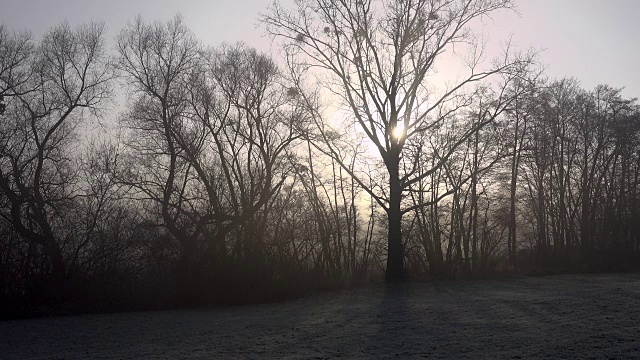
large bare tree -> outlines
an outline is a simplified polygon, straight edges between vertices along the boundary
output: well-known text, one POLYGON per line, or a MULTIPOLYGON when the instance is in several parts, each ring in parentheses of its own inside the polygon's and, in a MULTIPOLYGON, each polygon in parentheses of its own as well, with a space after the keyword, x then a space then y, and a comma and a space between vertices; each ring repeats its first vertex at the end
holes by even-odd
POLYGON ((99 24, 85 24, 74 29, 65 23, 50 29, 37 44, 32 43, 27 34, 7 34, 4 28, 0 28, 0 73, 1 93, 5 98, 7 107, 0 125, 0 198, 3 204, 0 210, 0 216, 6 219, 21 237, 30 243, 41 247, 48 261, 48 271, 51 276, 52 289, 59 295, 65 274, 65 259, 63 251, 70 231, 66 223, 66 211, 79 194, 77 171, 74 167, 73 149, 76 143, 74 135, 80 123, 101 107, 110 95, 109 80, 113 77, 104 48, 104 27, 99 24))
POLYGON ((120 33, 118 40, 119 55, 117 64, 121 73, 131 86, 133 103, 121 119, 132 135, 127 142, 130 162, 116 172, 119 181, 135 189, 136 197, 148 200, 156 206, 155 210, 163 225, 182 245, 178 267, 179 285, 189 287, 199 262, 207 262, 209 267, 220 269, 229 263, 228 247, 237 258, 253 263, 263 262, 260 224, 265 224, 269 202, 279 191, 288 175, 287 149, 297 138, 295 127, 302 115, 301 110, 291 105, 291 98, 287 96, 283 78, 274 62, 267 56, 242 45, 221 47, 216 50, 205 49, 184 24, 179 16, 168 22, 146 23, 139 17, 120 33), (231 244, 228 238, 233 231, 237 241, 231 244))
MULTIPOLYGON (((503 111, 509 101, 500 88, 494 95, 491 105, 486 107, 479 120, 453 138, 447 152, 436 154, 437 160, 425 171, 417 171, 424 166, 415 152, 409 157, 406 148, 423 149, 419 144, 425 135, 472 103, 473 93, 471 85, 499 73, 510 73, 512 78, 525 61, 513 60, 506 56, 482 70, 481 61, 484 56, 484 45, 471 30, 474 20, 487 16, 495 11, 513 7, 510 0, 296 0, 294 9, 287 9, 276 1, 262 20, 270 34, 283 40, 285 49, 305 68, 324 77, 322 84, 346 106, 346 113, 373 143, 386 169, 389 184, 380 191, 373 189, 351 172, 358 182, 386 212, 388 219, 388 239, 387 280, 404 278, 404 254, 401 230, 403 213, 415 210, 414 206, 403 208, 403 199, 410 187, 430 175, 447 161, 456 148, 503 111), (439 92, 433 90, 431 81, 436 61, 447 51, 454 52, 459 49, 467 49, 467 55, 461 58, 469 73, 439 92)), ((321 136, 327 153, 340 161, 341 157, 331 144, 331 137, 323 130, 321 136)), ((344 170, 349 172, 347 164, 341 163, 344 170)))

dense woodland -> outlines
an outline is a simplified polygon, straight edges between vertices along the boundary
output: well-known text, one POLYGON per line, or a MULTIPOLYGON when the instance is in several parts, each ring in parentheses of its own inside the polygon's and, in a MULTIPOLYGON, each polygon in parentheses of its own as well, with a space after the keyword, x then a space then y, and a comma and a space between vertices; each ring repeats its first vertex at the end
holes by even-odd
POLYGON ((0 27, 0 306, 7 312, 53 304, 136 306, 264 301, 386 277, 389 282, 413 278, 474 278, 507 273, 543 273, 569 271, 629 271, 640 266, 640 105, 608 85, 585 90, 576 79, 548 79, 541 69, 542 55, 505 46, 504 56, 484 60, 483 44, 473 27, 479 18, 513 7, 509 0, 299 0, 290 9, 274 3, 260 18, 266 32, 281 44, 281 53, 272 57, 241 44, 210 47, 200 42, 179 17, 166 21, 132 20, 111 42, 101 24, 70 25, 64 22, 37 39, 27 32, 0 27), (432 86, 439 60, 454 51, 465 72, 444 89, 432 86))

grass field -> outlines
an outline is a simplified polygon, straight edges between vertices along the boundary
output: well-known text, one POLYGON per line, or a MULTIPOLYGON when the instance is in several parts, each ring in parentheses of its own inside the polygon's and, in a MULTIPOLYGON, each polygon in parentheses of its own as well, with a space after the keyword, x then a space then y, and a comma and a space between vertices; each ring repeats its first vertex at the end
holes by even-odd
POLYGON ((193 358, 413 358, 550 358, 610 359, 640 358, 640 275, 565 275, 468 282, 427 282, 375 287, 328 294, 275 304, 165 311, 72 316, 0 322, 0 359, 89 359, 151 358, 166 359, 193 358))

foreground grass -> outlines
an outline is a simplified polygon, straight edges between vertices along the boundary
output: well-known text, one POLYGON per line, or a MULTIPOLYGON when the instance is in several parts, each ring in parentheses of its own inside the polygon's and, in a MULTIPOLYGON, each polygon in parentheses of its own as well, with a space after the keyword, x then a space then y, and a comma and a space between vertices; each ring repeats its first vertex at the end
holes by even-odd
POLYGON ((432 282, 401 284, 335 292, 281 303, 230 307, 91 315, 0 322, 0 351, 4 359, 41 358, 283 358, 380 358, 390 357, 413 358, 640 358, 640 275, 563 275, 557 276, 464 282, 432 282))

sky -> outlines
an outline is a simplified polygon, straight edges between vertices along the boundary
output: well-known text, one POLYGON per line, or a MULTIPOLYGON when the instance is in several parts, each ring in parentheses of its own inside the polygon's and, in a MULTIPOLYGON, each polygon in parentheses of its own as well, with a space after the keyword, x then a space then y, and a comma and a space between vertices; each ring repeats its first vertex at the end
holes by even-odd
MULTIPOLYGON (((508 11, 495 14, 486 24, 485 32, 493 43, 501 43, 512 34, 514 43, 521 49, 532 48, 542 50, 540 61, 547 66, 547 75, 553 78, 574 76, 589 90, 599 84, 606 84, 616 87, 625 87, 624 95, 630 97, 640 97, 640 46, 638 40, 640 33, 640 0, 514 0, 518 8, 518 14, 508 11)), ((182 15, 186 23, 205 44, 215 46, 225 42, 241 41, 264 52, 277 53, 270 39, 264 36, 264 29, 260 27, 257 18, 260 13, 265 11, 273 0, 113 0, 105 1, 83 0, 1 0, 0 5, 0 22, 13 29, 28 29, 37 37, 51 27, 66 19, 72 24, 94 21, 103 21, 106 25, 111 39, 138 13, 146 20, 168 20, 178 13, 182 15)))

